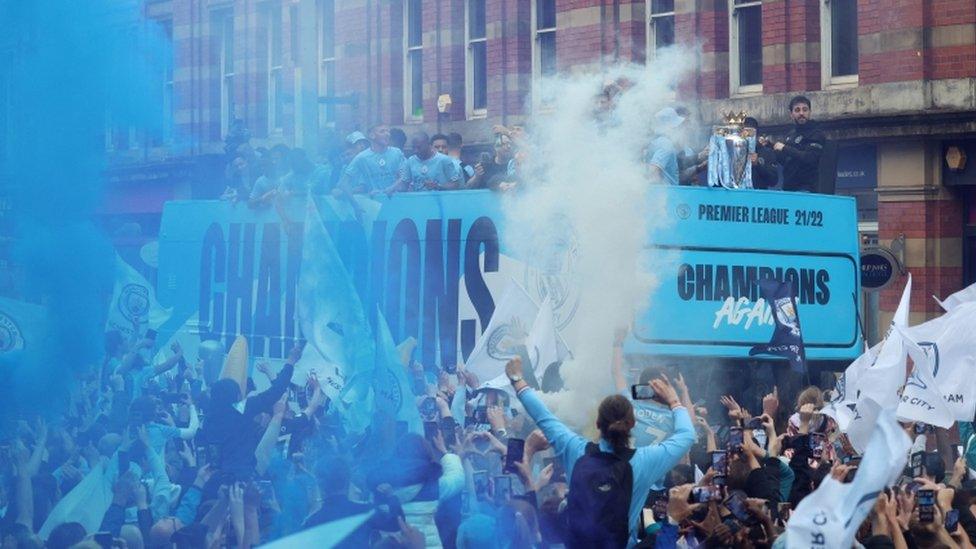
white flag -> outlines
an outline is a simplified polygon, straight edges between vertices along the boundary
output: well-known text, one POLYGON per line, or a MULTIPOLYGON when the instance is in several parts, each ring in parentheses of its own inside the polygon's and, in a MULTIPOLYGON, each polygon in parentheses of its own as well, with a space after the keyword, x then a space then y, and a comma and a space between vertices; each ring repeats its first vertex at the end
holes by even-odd
POLYGON ((839 378, 835 386, 836 396, 823 410, 824 414, 834 419, 841 431, 846 432, 850 423, 855 417, 854 409, 859 396, 858 388, 860 379, 866 369, 872 365, 877 359, 877 355, 882 345, 878 344, 867 350, 852 363, 839 378))
POLYGON ((525 290, 515 281, 511 280, 503 296, 497 303, 493 314, 486 328, 477 342, 466 364, 466 369, 477 376, 482 382, 495 379, 504 375, 505 364, 512 358, 519 356, 519 348, 526 343, 530 330, 539 312, 539 308, 525 290))
POLYGON ((568 351, 561 339, 555 324, 555 316, 551 304, 551 299, 547 296, 540 307, 536 318, 526 340, 526 351, 532 363, 532 367, 536 378, 540 383, 549 365, 562 361, 567 358, 568 351))
POLYGON ((951 311, 937 318, 908 329, 905 334, 931 355, 934 362, 932 372, 937 386, 955 420, 971 421, 976 411, 976 331, 976 301, 959 303, 951 311))
POLYGON ((936 302, 947 312, 952 312, 955 308, 964 303, 976 302, 976 284, 973 284, 953 294, 941 301, 935 298, 936 302))
POLYGON ((894 327, 899 326, 907 329, 909 313, 912 280, 909 274, 902 296, 888 332, 879 352, 877 360, 858 377, 856 389, 859 393, 861 398, 869 397, 884 408, 895 407, 899 401, 898 391, 904 384, 906 376, 906 352, 903 339, 897 336, 894 327))
POLYGON ((933 371, 936 364, 933 347, 922 348, 905 333, 902 328, 896 327, 897 332, 903 339, 914 364, 911 376, 906 381, 897 410, 898 418, 905 421, 915 421, 947 428, 951 427, 954 422, 952 414, 944 400, 933 375, 933 371))
POLYGON ((171 311, 163 308, 157 301, 154 287, 137 271, 127 263, 116 252, 116 264, 115 283, 105 328, 106 331, 117 330, 126 339, 135 339, 143 337, 148 329, 157 329, 170 318, 171 311))
POLYGON ((801 501, 792 515, 787 525, 787 548, 827 547, 851 547, 856 533, 873 506, 878 496, 884 488, 895 481, 904 468, 911 442, 896 421, 893 413, 889 410, 879 414, 862 460, 852 483, 844 485, 828 476, 815 491, 801 501))

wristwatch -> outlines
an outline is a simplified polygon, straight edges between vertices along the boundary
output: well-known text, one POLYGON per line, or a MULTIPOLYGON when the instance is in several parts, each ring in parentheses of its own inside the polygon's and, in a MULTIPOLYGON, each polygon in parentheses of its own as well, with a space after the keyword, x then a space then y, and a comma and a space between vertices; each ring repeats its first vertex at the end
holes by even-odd
POLYGON ((521 381, 523 381, 523 377, 520 375, 516 375, 514 376, 510 376, 509 379, 510 381, 513 385, 521 381))

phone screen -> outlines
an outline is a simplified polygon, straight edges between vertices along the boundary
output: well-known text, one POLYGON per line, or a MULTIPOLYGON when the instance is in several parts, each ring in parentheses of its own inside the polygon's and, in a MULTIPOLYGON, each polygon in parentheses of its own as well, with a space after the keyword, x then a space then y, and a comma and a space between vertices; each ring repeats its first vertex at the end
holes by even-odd
POLYGON ((826 435, 823 433, 814 432, 809 434, 808 440, 812 456, 815 459, 819 459, 822 457, 826 439, 826 435))
POLYGON ((921 476, 923 471, 922 470, 923 452, 916 452, 911 454, 909 468, 910 466, 910 475, 913 479, 921 476))
POLYGON ((511 477, 502 475, 494 477, 495 498, 496 502, 506 502, 511 499, 512 491, 512 484, 511 477))
POLYGON ((480 496, 487 493, 488 483, 488 472, 484 470, 480 470, 472 472, 472 477, 475 490, 475 493, 480 496))
POLYGON ((744 441, 742 428, 738 427, 731 427, 729 430, 728 444, 727 445, 729 450, 736 452, 741 449, 744 441))
POLYGON ((917 493, 917 501, 919 516, 919 521, 923 523, 930 523, 934 521, 935 491, 930 489, 919 489, 917 493))
POLYGON ((507 440, 507 450, 505 460, 504 472, 513 473, 517 471, 515 463, 522 461, 524 454, 524 448, 525 442, 523 439, 511 438, 507 440))
POLYGON ((711 454, 712 464, 712 468, 716 475, 724 476, 727 475, 727 451, 713 451, 711 454))
POLYGON ((631 386, 632 399, 637 400, 649 400, 654 398, 657 395, 651 386, 647 384, 636 384, 631 386))
POLYGON ((667 520, 667 510, 668 498, 665 496, 655 500, 652 506, 653 515, 656 522, 663 522, 667 520))
POLYGON ((740 492, 734 492, 727 500, 725 504, 728 509, 737 520, 747 523, 752 518, 748 511, 745 504, 745 501, 740 492))
POLYGON ((425 421, 423 425, 424 425, 424 429, 425 437, 428 441, 433 441, 436 437, 439 432, 439 426, 437 422, 431 421, 425 421))
POLYGON ((754 417, 747 422, 745 428, 751 430, 759 430, 763 429, 762 419, 758 417, 754 417))
POLYGON ((954 533, 958 526, 959 520, 959 510, 955 509, 950 509, 952 510, 947 511, 944 523, 945 528, 950 534, 954 533))
POLYGON ((455 420, 451 417, 444 417, 446 418, 441 418, 439 426, 446 445, 451 446, 457 444, 457 429, 455 420))

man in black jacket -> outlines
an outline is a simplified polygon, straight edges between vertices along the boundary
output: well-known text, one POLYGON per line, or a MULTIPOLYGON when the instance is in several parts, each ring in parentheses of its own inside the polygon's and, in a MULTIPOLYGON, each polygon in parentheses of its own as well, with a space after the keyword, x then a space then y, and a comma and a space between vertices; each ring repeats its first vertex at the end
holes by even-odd
POLYGON ((794 96, 789 103, 790 113, 794 123, 794 127, 783 141, 774 143, 773 147, 779 162, 783 167, 783 190, 788 191, 811 192, 815 190, 819 176, 819 164, 826 140, 825 136, 814 121, 810 120, 811 108, 810 100, 804 96, 794 96))
POLYGON ((223 473, 232 475, 235 480, 249 480, 253 475, 256 462, 254 452, 263 434, 264 430, 254 419, 263 412, 271 413, 274 403, 278 401, 289 387, 295 364, 301 358, 302 348, 297 346, 292 349, 286 362, 269 388, 261 393, 247 397, 243 402, 239 386, 234 379, 220 379, 211 386, 210 408, 204 421, 201 436, 203 442, 216 448, 217 453, 215 466, 223 473))

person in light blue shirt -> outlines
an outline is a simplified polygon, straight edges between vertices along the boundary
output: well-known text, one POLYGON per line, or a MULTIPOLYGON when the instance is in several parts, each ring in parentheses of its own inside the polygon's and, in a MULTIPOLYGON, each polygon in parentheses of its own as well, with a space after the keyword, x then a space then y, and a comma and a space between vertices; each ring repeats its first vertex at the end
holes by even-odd
POLYGON ((434 150, 429 137, 425 132, 418 132, 413 135, 411 142, 415 154, 406 160, 401 167, 398 182, 389 191, 451 190, 459 188, 461 180, 460 166, 449 157, 434 150))
POLYGON ((357 154, 346 167, 338 185, 346 194, 354 194, 373 193, 386 190, 397 182, 400 169, 405 157, 401 150, 389 146, 390 128, 382 124, 370 128, 370 147, 357 154))
POLYGON ((654 128, 657 136, 653 139, 648 149, 646 158, 652 180, 666 184, 679 185, 678 149, 672 136, 684 122, 685 118, 679 115, 673 108, 667 107, 657 112, 654 117, 654 128))
MULTIPOLYGON (((694 429, 688 412, 681 404, 675 391, 666 380, 656 379, 650 383, 655 392, 670 408, 674 419, 674 432, 659 444, 637 448, 629 461, 633 474, 632 494, 629 508, 628 523, 630 536, 628 547, 636 545, 641 511, 651 487, 660 481, 690 449, 695 439, 694 429)), ((569 429, 549 411, 532 388, 524 381, 521 360, 516 358, 506 364, 506 373, 527 413, 536 422, 553 449, 555 455, 562 459, 567 478, 572 479, 573 469, 577 461, 585 454, 588 440, 569 429)), ((601 451, 620 455, 626 453, 635 421, 630 401, 620 395, 611 395, 601 402, 597 426, 600 432, 599 446, 601 451)))

